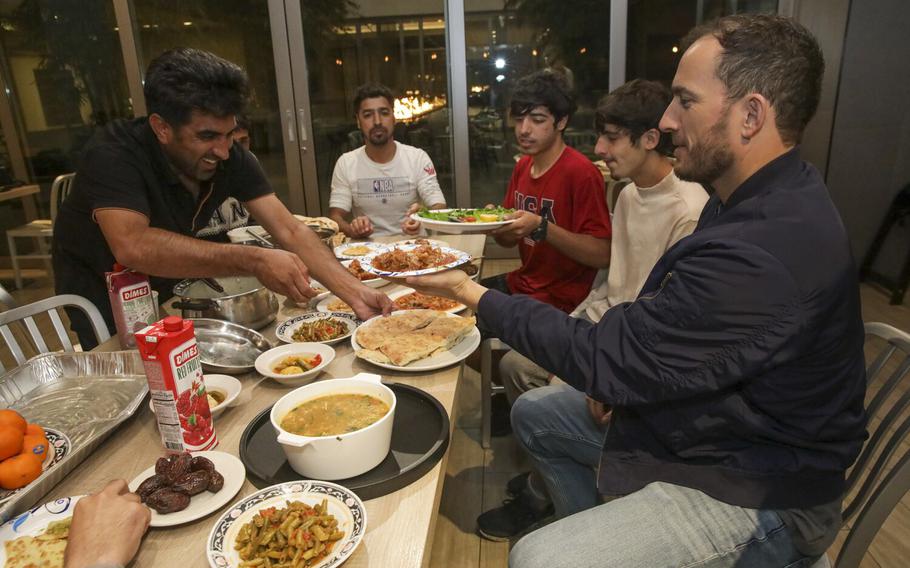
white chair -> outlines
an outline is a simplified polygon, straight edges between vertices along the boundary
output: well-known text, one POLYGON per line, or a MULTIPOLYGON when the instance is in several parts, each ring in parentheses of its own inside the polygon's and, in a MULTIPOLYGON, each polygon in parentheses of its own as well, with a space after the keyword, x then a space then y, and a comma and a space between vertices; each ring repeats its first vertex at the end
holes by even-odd
MULTIPOLYGON (((87 316, 92 325, 98 344, 102 343, 111 337, 99 309, 87 299, 78 295, 66 294, 49 298, 0 313, 0 335, 8 347, 18 365, 25 363, 29 359, 16 335, 22 336, 20 323, 25 327, 30 337, 29 350, 36 354, 47 353, 51 351, 36 322, 35 316, 44 313, 49 317, 63 351, 70 352, 76 351, 57 309, 65 307, 79 309, 87 316), (19 329, 13 330, 14 324, 19 329)), ((5 372, 4 366, 0 363, 0 373, 5 372)))
POLYGON ((869 546, 891 512, 910 489, 910 449, 901 455, 897 452, 910 433, 910 347, 910 334, 883 323, 872 322, 865 325, 867 340, 875 336, 886 344, 867 368, 867 384, 872 384, 879 375, 889 372, 880 389, 868 406, 870 436, 847 478, 847 498, 844 503, 843 524, 854 521, 835 564, 836 568, 858 568, 869 546), (892 469, 886 474, 887 465, 896 460, 892 469))
POLYGON ((15 279, 15 285, 18 290, 22 287, 22 278, 20 264, 20 260, 44 260, 50 274, 50 263, 51 255, 49 251, 49 242, 53 235, 53 225, 59 206, 70 192, 75 174, 71 173, 58 176, 54 181, 51 188, 50 219, 36 219, 26 224, 7 231, 8 247, 15 279), (36 238, 40 252, 31 254, 18 254, 15 238, 36 238))

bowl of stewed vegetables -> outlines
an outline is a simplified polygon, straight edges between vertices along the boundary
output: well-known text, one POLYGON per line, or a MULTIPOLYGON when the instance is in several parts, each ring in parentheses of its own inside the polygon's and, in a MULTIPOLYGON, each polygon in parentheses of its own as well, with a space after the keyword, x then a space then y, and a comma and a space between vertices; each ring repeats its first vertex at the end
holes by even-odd
POLYGON ((335 351, 332 347, 325 344, 313 342, 302 342, 280 346, 271 349, 258 356, 255 362, 255 368, 260 374, 273 379, 282 384, 290 386, 299 386, 314 380, 335 357, 335 351))
POLYGON ((380 375, 361 373, 352 377, 319 381, 296 389, 278 400, 271 410, 270 419, 280 444, 292 469, 303 477, 322 480, 337 480, 357 476, 374 468, 384 460, 390 448, 396 401, 394 391, 382 384, 380 375))

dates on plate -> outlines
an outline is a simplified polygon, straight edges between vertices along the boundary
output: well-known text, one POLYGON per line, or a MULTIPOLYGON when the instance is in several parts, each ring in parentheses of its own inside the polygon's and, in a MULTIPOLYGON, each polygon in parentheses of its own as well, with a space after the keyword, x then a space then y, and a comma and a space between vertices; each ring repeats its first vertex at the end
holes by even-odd
POLYGON ((219 492, 223 488, 224 482, 223 475, 216 471, 211 472, 211 478, 207 490, 213 493, 219 492))
POLYGON ((211 473, 215 471, 215 467, 213 462, 207 458, 201 456, 197 456, 192 458, 191 462, 190 471, 195 472, 203 470, 211 473))
POLYGON ((201 493, 207 489, 211 479, 211 473, 204 470, 192 472, 186 474, 175 482, 171 487, 172 490, 182 492, 192 496, 201 493))
POLYGON ((160 514, 166 514, 180 511, 185 509, 189 506, 190 498, 188 494, 176 491, 169 488, 162 488, 149 495, 146 501, 147 505, 155 510, 160 514))
POLYGON ((142 481, 135 491, 143 502, 160 514, 167 514, 183 510, 189 506, 191 497, 205 491, 217 494, 224 486, 224 477, 216 470, 213 461, 201 456, 193 457, 186 453, 160 457, 155 464, 155 474, 142 481))
POLYGON ((167 475, 155 474, 142 482, 137 488, 136 492, 140 497, 144 503, 149 496, 156 491, 170 485, 167 475))

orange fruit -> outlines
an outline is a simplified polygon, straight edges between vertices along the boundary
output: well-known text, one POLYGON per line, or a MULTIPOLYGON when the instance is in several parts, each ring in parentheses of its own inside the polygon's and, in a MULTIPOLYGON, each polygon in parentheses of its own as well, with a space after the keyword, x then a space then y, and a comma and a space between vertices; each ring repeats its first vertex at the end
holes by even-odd
POLYGON ((20 454, 0 462, 0 487, 9 490, 21 488, 27 485, 39 477, 42 472, 42 460, 31 454, 20 454))
POLYGON ((45 430, 41 426, 37 424, 32 424, 30 423, 26 425, 25 435, 38 435, 46 437, 45 430))
POLYGON ((0 460, 6 459, 21 452, 23 443, 23 434, 14 427, 6 425, 0 425, 0 460))
POLYGON ((24 436, 27 426, 27 422, 18 412, 8 409, 2 409, 0 412, 0 427, 5 426, 11 426, 17 428, 24 436))
POLYGON ((21 454, 31 454, 40 458, 42 462, 46 459, 49 451, 49 443, 46 437, 42 435, 26 435, 23 439, 21 454))

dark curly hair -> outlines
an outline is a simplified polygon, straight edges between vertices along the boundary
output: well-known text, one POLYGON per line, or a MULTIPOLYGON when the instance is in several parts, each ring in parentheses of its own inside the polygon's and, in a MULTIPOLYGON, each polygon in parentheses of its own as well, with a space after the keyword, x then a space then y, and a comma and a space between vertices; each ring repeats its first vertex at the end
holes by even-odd
POLYGON ((193 109, 219 117, 241 114, 247 101, 249 90, 247 75, 239 66, 205 51, 191 48, 179 48, 164 52, 150 63, 145 77, 144 92, 148 114, 158 114, 173 126, 181 126, 189 122, 193 109))
POLYGON ((670 135, 659 131, 659 122, 672 97, 668 88, 658 82, 639 79, 635 79, 624 84, 602 98, 598 105, 595 116, 595 128, 597 133, 603 133, 607 124, 615 125, 628 132, 632 143, 637 144, 638 139, 646 132, 652 129, 658 130, 660 137, 656 150, 663 154, 669 155, 673 148, 670 135))
POLYGON ((388 101, 389 105, 394 107, 394 96, 391 90, 386 86, 379 83, 367 83, 359 87, 355 90, 353 102, 354 113, 355 117, 359 111, 360 106, 363 101, 370 98, 376 98, 380 97, 384 98, 388 101))
POLYGON ((744 14, 723 17, 695 28, 688 33, 681 44, 686 48, 702 37, 711 35, 716 38, 723 49, 715 70, 716 75, 725 86, 729 100, 736 100, 750 93, 758 93, 768 99, 775 112, 775 122, 783 141, 788 144, 798 144, 805 128, 818 107, 825 64, 821 50, 816 40, 804 26, 789 18, 768 14, 744 14))
POLYGON ((562 74, 552 70, 546 69, 525 76, 518 80, 513 91, 510 106, 511 115, 515 117, 525 115, 536 107, 543 106, 553 115, 557 124, 563 117, 570 117, 577 107, 566 77, 562 74))

